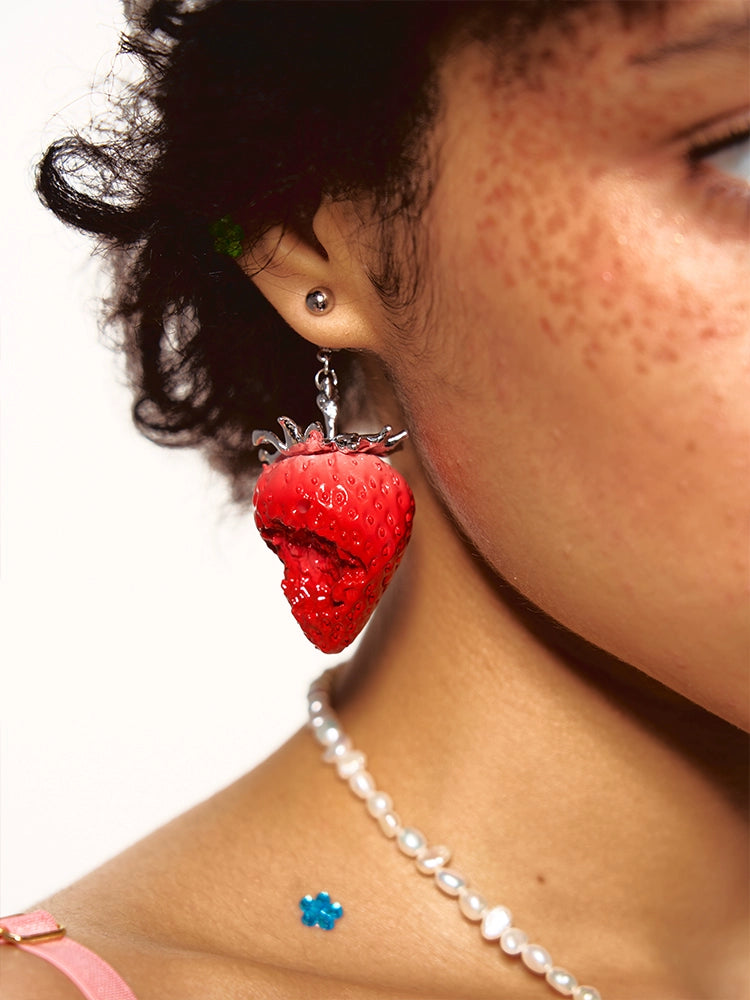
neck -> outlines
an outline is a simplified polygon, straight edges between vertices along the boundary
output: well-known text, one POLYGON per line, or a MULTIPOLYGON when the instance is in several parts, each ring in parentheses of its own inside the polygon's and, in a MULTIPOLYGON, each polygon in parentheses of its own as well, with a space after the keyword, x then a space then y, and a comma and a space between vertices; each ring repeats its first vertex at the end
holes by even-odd
POLYGON ((454 862, 485 894, 511 907, 547 947, 559 940, 562 964, 606 970, 603 977, 640 996, 728 996, 740 994, 747 910, 746 833, 747 743, 744 734, 550 623, 483 567, 427 492, 423 490, 411 549, 358 653, 340 680, 337 697, 341 717, 356 746, 366 752, 378 786, 392 796, 404 822, 421 828, 431 842, 447 843, 454 850, 454 862))

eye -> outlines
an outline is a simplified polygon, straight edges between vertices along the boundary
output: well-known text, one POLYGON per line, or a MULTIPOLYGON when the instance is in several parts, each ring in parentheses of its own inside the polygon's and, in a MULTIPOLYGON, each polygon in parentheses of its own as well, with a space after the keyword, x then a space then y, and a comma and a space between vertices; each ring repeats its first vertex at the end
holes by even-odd
POLYGON ((692 170, 697 171, 709 168, 750 185, 750 127, 746 127, 715 138, 701 138, 697 144, 692 145, 687 154, 687 158, 692 170))
POLYGON ((730 143, 705 158, 705 163, 725 173, 750 183, 750 129, 742 135, 734 138, 730 143))
POLYGON ((721 117, 696 126, 682 135, 679 145, 674 151, 681 165, 680 170, 686 182, 682 191, 708 225, 713 227, 715 233, 734 238, 738 235, 745 240, 750 232, 750 115, 746 107, 739 112, 721 117))

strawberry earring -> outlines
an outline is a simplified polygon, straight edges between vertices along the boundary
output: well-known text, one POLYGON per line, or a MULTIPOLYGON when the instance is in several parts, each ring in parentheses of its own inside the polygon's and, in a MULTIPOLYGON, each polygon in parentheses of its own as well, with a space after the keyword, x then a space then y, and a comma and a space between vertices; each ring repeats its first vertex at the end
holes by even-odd
MULTIPOLYGON (((338 653, 351 643, 366 624, 389 583, 403 555, 411 533, 415 502, 407 482, 381 457, 397 447, 407 436, 407 430, 394 434, 388 425, 375 435, 337 434, 338 399, 337 376, 330 364, 330 350, 321 350, 317 356, 322 366, 315 377, 318 404, 324 423, 311 423, 304 431, 287 416, 277 419, 285 434, 282 441, 274 432, 254 430, 252 437, 253 446, 264 446, 258 454, 263 467, 254 492, 255 522, 264 540, 284 563, 283 589, 294 616, 308 639, 324 653, 338 653)), ((316 289, 307 296, 306 304, 312 313, 326 312, 332 308, 333 296, 328 290, 316 289)))

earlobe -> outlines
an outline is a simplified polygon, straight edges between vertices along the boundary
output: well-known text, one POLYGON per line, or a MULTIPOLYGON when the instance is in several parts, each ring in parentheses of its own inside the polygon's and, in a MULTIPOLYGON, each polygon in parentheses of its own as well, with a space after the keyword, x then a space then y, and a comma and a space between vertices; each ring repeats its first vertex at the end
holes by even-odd
POLYGON ((358 253, 356 241, 349 238, 346 227, 346 214, 341 203, 325 202, 318 211, 313 222, 314 238, 308 239, 291 230, 278 226, 269 229, 255 246, 246 250, 238 262, 263 294, 290 326, 306 339, 320 347, 357 350, 374 349, 372 331, 377 328, 377 298, 358 253), (324 304, 315 293, 325 294, 325 308, 316 308, 312 303, 324 304))

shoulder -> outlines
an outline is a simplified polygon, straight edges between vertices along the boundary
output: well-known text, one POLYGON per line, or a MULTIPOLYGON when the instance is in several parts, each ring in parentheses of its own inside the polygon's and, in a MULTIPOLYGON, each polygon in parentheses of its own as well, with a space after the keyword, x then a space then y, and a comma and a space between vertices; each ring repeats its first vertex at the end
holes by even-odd
MULTIPOLYGON (((309 735, 302 734, 301 750, 298 736, 249 775, 143 840, 85 878, 40 904, 67 928, 68 937, 94 952, 116 971, 139 1000, 223 1000, 231 996, 261 996, 267 1000, 330 1000, 331 995, 354 1000, 400 1000, 401 996, 434 996, 434 971, 427 960, 432 951, 421 930, 403 925, 401 894, 382 893, 382 884, 398 885, 403 873, 400 855, 385 851, 375 880, 351 842, 349 828, 350 804, 309 749, 309 735), (302 897, 326 889, 343 902, 346 918, 330 933, 301 924, 299 902, 302 897)), ((55 971, 32 956, 5 956, 14 966, 6 1000, 80 1000, 80 994, 55 971)), ((419 907, 425 896, 418 885, 404 888, 419 907)))
MULTIPOLYGON (((300 924, 298 899, 313 888, 304 874, 328 851, 327 867, 336 865, 336 852, 311 838, 309 829, 288 814, 295 795, 280 793, 281 780, 274 763, 268 762, 232 786, 163 827, 78 882, 39 904, 67 928, 67 935, 105 961, 124 981, 139 1000, 223 1000, 228 996, 263 996, 265 1000, 313 1000, 331 997, 349 977, 346 971, 327 978, 323 959, 311 973, 309 947, 325 941, 324 951, 336 956, 344 945, 340 934, 315 938, 300 924)), ((10 946, 1 946, 3 1000, 80 1000, 82 994, 62 973, 38 957, 10 946)), ((290 772, 313 808, 316 768, 301 763, 290 772)), ((347 998, 374 1000, 379 991, 346 986, 347 998)))

